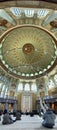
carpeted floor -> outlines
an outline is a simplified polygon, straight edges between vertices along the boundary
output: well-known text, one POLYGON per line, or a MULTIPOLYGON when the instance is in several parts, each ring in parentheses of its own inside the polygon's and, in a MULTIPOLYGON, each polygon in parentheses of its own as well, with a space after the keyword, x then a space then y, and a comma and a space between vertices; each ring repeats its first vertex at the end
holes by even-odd
MULTIPOLYGON (((42 123, 43 119, 37 115, 38 116, 34 115, 33 117, 30 117, 30 115, 22 115, 21 118, 21 120, 17 121, 12 124, 6 125, 2 125, 2 120, 1 118, 0 125, 0 130, 43 130, 41 129, 46 130, 51 130, 48 128, 44 128, 42 125, 42 123)), ((55 125, 53 129, 53 130, 57 130, 57 118, 56 116, 55 125)))

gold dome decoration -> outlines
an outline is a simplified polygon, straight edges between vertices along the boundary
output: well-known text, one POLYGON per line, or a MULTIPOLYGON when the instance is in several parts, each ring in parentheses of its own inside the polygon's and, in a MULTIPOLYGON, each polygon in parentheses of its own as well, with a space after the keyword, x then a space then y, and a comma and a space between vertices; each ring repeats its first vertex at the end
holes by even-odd
POLYGON ((1 41, 0 46, 0 63, 3 68, 6 71, 11 75, 18 78, 31 79, 33 79, 43 75, 50 71, 55 65, 55 63, 57 59, 56 60, 57 56, 57 52, 56 49, 57 43, 56 38, 50 33, 46 30, 38 26, 30 25, 20 25, 22 26, 18 26, 14 27, 11 29, 7 31, 1 36, 0 41, 1 41))

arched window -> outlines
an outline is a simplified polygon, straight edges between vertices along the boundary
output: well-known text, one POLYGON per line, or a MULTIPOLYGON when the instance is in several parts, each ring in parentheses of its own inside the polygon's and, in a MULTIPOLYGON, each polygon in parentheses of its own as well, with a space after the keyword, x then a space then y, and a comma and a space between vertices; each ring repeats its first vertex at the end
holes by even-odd
POLYGON ((14 15, 18 17, 22 16, 21 15, 21 10, 20 9, 16 7, 15 9, 15 7, 11 7, 10 10, 13 14, 14 15))
POLYGON ((57 73, 54 77, 55 82, 57 85, 57 73))
POLYGON ((6 88, 5 90, 5 94, 6 96, 8 92, 8 88, 6 88))
POLYGON ((49 10, 47 9, 39 9, 38 8, 37 17, 42 18, 44 18, 49 12, 49 10))
POLYGON ((34 82, 31 86, 31 91, 36 92, 37 91, 37 87, 35 83, 34 82))
POLYGON ((26 17, 33 17, 34 15, 34 10, 32 9, 25 9, 25 13, 26 17))
POLYGON ((51 78, 48 83, 49 89, 50 89, 55 86, 53 81, 52 80, 51 78))
POLYGON ((30 88, 29 83, 26 83, 24 89, 24 91, 30 91, 30 88))
POLYGON ((5 90, 5 85, 3 85, 2 92, 5 90))
POLYGON ((2 81, 0 84, 0 89, 2 85, 2 81))
POLYGON ((23 85, 24 84, 20 83, 19 83, 17 92, 18 91, 23 91, 23 85))
POLYGON ((5 85, 3 85, 1 92, 1 97, 4 97, 5 91, 5 85))

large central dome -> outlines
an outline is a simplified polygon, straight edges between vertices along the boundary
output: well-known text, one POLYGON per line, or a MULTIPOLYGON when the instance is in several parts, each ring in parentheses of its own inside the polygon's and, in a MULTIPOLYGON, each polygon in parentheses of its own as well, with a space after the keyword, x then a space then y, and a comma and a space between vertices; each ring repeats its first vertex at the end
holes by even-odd
POLYGON ((22 26, 17 26, 11 29, 4 33, 1 37, 1 42, 0 47, 1 55, 0 53, 1 60, 0 62, 2 67, 10 74, 14 76, 20 78, 18 77, 22 78, 26 78, 28 79, 33 78, 37 77, 36 78, 41 75, 44 75, 47 71, 48 73, 55 64, 56 60, 56 40, 54 36, 44 29, 38 26, 24 25, 22 26))

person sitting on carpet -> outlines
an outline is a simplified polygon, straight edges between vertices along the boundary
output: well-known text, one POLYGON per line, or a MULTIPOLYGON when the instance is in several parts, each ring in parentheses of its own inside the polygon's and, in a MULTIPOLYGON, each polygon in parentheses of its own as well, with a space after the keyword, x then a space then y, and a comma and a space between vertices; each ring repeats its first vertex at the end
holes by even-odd
POLYGON ((3 119, 2 123, 3 125, 7 124, 11 124, 17 120, 15 119, 14 121, 9 114, 5 108, 3 115, 3 119))
POLYGON ((16 118, 16 120, 21 120, 21 113, 20 112, 16 112, 15 116, 16 118))
POLYGON ((44 114, 43 116, 44 122, 43 120, 42 124, 44 127, 53 128, 53 127, 55 124, 55 119, 56 117, 52 110, 48 108, 44 114))

